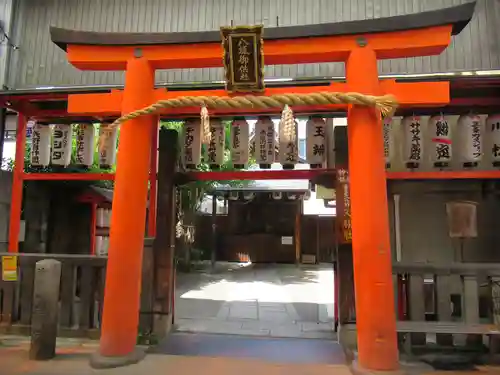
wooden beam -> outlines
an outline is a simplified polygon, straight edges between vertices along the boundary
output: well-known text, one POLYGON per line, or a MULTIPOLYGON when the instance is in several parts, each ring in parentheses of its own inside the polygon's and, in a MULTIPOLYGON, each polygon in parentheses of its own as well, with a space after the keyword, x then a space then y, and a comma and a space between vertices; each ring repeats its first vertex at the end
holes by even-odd
MULTIPOLYGON (((442 106, 448 104, 450 100, 449 91, 449 82, 398 83, 394 80, 380 80, 378 95, 393 94, 403 107, 428 106, 442 106)), ((76 113, 89 116, 119 116, 121 112, 122 92, 115 90, 110 93, 90 94, 76 94, 68 96, 68 113, 76 113)), ((333 83, 328 86, 315 86, 268 88, 260 95, 265 96, 288 94, 307 94, 321 92, 347 92, 351 91, 347 84, 339 83, 333 83)), ((156 89, 154 93, 154 102, 178 98, 186 96, 196 97, 209 96, 223 97, 228 96, 226 90, 172 91, 164 89, 156 89)), ((255 108, 245 108, 240 110, 210 109, 211 115, 246 114, 279 114, 283 108, 274 108, 266 110, 255 108)), ((293 106, 294 113, 346 110, 348 105, 343 105, 307 106, 293 106)), ((159 114, 178 116, 199 116, 200 108, 196 107, 186 107, 172 108, 160 110, 159 114)))
MULTIPOLYGON (((441 53, 450 43, 452 32, 452 24, 421 29, 359 35, 316 37, 274 40, 266 41, 264 45, 264 57, 267 65, 286 64, 298 64, 345 61, 349 55, 350 51, 357 46, 359 38, 363 37, 368 45, 376 52, 378 59, 388 59, 408 57, 436 55, 441 53)), ((77 68, 83 70, 125 70, 127 61, 135 56, 138 51, 149 61, 154 69, 177 69, 223 67, 221 42, 210 43, 151 45, 117 46, 104 46, 71 44, 67 46, 68 61, 77 68)))

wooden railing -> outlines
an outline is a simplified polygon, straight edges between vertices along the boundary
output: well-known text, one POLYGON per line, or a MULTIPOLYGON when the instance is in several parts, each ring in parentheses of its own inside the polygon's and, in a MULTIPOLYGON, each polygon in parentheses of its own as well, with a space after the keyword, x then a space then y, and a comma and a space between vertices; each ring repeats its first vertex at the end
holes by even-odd
MULTIPOLYGON (((0 281, 0 333, 29 334, 31 321, 35 267, 37 261, 45 259, 56 259, 62 263, 61 281, 60 285, 59 336, 84 337, 95 338, 99 336, 100 320, 102 309, 107 258, 85 255, 33 254, 19 254, 19 274, 18 281, 12 282, 0 281)), ((11 255, 0 253, 0 255, 11 255)))
MULTIPOLYGON (((500 333, 500 264, 453 263, 446 265, 441 265, 421 263, 394 263, 393 268, 399 318, 398 325, 398 332, 403 335, 407 351, 413 347, 424 345, 429 342, 429 334, 435 335, 437 344, 448 346, 452 346, 458 335, 467 335, 467 343, 474 345, 481 344, 483 336, 487 335, 495 341, 500 333)), ((496 345, 491 344, 490 349, 496 345)))

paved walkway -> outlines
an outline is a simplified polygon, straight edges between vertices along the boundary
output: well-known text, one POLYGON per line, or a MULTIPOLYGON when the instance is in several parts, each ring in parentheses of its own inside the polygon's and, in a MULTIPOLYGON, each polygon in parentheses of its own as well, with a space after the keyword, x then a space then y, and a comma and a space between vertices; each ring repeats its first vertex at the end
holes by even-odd
POLYGON ((213 273, 209 268, 187 274, 178 274, 176 297, 176 330, 182 332, 196 332, 259 336, 328 339, 336 339, 333 326, 334 314, 334 285, 332 265, 305 266, 297 267, 293 265, 261 265, 226 263, 219 263, 213 273))
POLYGON ((330 341, 317 340, 278 339, 201 334, 187 334, 179 333, 171 335, 164 343, 150 349, 145 359, 138 364, 115 369, 103 370, 94 370, 89 367, 89 356, 98 349, 98 341, 75 339, 58 339, 57 356, 53 361, 32 361, 28 359, 29 337, 4 336, 0 338, 0 375, 86 375, 90 374, 131 375, 143 374, 154 375, 174 374, 237 375, 252 375, 259 373, 270 375, 323 375, 327 373, 333 375, 351 375, 350 370, 343 362, 336 344, 330 341))

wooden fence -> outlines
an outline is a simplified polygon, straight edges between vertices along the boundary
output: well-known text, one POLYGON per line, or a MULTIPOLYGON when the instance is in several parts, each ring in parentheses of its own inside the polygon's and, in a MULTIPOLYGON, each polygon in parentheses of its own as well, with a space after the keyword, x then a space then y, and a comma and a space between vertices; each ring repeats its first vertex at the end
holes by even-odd
MULTIPOLYGON (((82 337, 95 338, 99 336, 100 320, 102 309, 107 258, 85 255, 31 254, 18 254, 19 274, 17 282, 0 281, 0 333, 28 335, 30 331, 35 270, 36 262, 43 259, 56 259, 62 263, 62 271, 60 287, 59 336, 82 337)), ((0 256, 12 254, 0 253, 0 256)))
POLYGON ((398 325, 398 332, 403 335, 407 351, 417 346, 424 346, 432 343, 447 346, 460 345, 460 339, 465 337, 467 345, 482 345, 484 336, 490 337, 490 350, 496 350, 500 324, 500 264, 494 264, 454 263, 446 265, 442 265, 419 263, 397 263, 392 266, 397 292, 396 294, 399 318, 398 325))
MULTIPOLYGON (((496 351, 498 344, 500 321, 500 264, 453 263, 448 265, 440 265, 420 263, 394 263, 393 268, 399 318, 397 326, 400 337, 403 336, 406 350, 432 343, 434 336, 437 344, 452 346, 457 342, 457 338, 466 337, 468 345, 480 345, 484 336, 490 337, 490 349, 496 351)), ((0 333, 21 334, 29 334, 30 330, 35 270, 36 261, 49 258, 60 260, 62 264, 62 271, 60 287, 59 336, 98 338, 99 335, 107 258, 83 255, 27 254, 19 254, 19 277, 17 282, 0 281, 0 333)), ((143 293, 143 306, 150 299, 143 293)), ((143 280, 144 287, 151 284, 143 280)))

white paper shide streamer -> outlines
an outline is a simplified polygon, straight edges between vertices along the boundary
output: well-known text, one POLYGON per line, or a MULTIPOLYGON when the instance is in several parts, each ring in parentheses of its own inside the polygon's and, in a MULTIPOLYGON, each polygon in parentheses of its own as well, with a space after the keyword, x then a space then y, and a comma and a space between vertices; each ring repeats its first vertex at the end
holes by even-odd
POLYGON ((117 143, 118 129, 115 127, 110 130, 109 125, 102 124, 99 128, 99 138, 103 141, 99 143, 99 163, 101 167, 105 168, 109 168, 115 164, 116 158, 116 145, 117 143))
POLYGON ((207 161, 209 165, 214 166, 218 166, 222 165, 224 161, 225 141, 225 131, 224 126, 219 119, 215 119, 210 121, 210 137, 209 142, 207 148, 207 161))
POLYGON ((285 167, 291 167, 298 163, 298 141, 297 137, 298 125, 295 120, 293 112, 287 104, 283 109, 279 127, 279 149, 280 163, 285 167))
POLYGON ((249 125, 247 121, 243 119, 237 119, 232 122, 231 131, 231 154, 232 162, 235 168, 244 168, 249 160, 249 125))
POLYGON ((327 145, 326 134, 326 124, 324 118, 319 118, 313 117, 308 120, 306 124, 306 155, 307 161, 311 166, 311 168, 319 168, 323 167, 326 161, 326 149, 327 145))
POLYGON ((93 124, 81 124, 76 126, 76 163, 80 165, 88 166, 92 166, 94 160, 95 140, 95 130, 93 124))
POLYGON ((464 167, 476 167, 482 158, 482 142, 481 119, 478 115, 463 115, 458 118, 456 130, 461 144, 460 155, 461 163, 462 161, 464 167))
POLYGON ((202 130, 201 119, 190 119, 185 122, 182 135, 183 135, 182 143, 183 147, 182 154, 183 161, 186 168, 190 169, 194 168, 201 163, 202 130))
POLYGON ((51 152, 51 128, 47 125, 42 125, 35 123, 32 128, 31 139, 31 150, 30 159, 31 165, 36 166, 47 166, 50 164, 51 152))
POLYGON ((487 138, 490 142, 490 155, 492 162, 493 166, 500 167, 500 114, 489 115, 486 121, 486 130, 487 138))
POLYGON ((448 121, 445 116, 441 115, 430 117, 428 124, 429 128, 429 132, 433 149, 431 156, 435 167, 447 167, 452 157, 452 150, 451 129, 448 121))
POLYGON ((408 117, 404 117, 401 122, 403 134, 403 158, 407 168, 412 168, 410 169, 418 168, 420 164, 423 160, 422 133, 421 118, 418 116, 412 116, 408 117))
POLYGON ((392 140, 392 117, 389 117, 384 119, 383 124, 383 138, 384 156, 386 167, 386 168, 390 168, 393 156, 393 150, 391 146, 392 140))
POLYGON ((255 158, 257 163, 262 166, 266 166, 274 163, 275 159, 275 153, 276 143, 274 125, 273 121, 269 117, 265 116, 259 118, 255 125, 255 158))
POLYGON ((52 165, 68 166, 71 160, 72 146, 72 125, 68 124, 58 124, 54 125, 52 142, 52 165))

